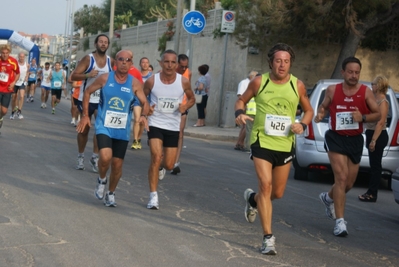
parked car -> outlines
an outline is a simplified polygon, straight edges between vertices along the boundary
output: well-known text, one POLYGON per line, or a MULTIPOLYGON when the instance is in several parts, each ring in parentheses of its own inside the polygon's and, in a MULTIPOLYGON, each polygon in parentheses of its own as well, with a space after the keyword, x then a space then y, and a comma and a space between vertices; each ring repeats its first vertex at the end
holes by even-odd
MULTIPOLYGON (((332 171, 327 153, 324 148, 324 135, 328 128, 329 113, 327 114, 320 123, 315 123, 313 119, 304 134, 296 136, 295 156, 293 163, 295 170, 294 178, 298 180, 307 180, 309 171, 319 171, 332 173, 332 171)), ((384 150, 382 162, 382 177, 388 180, 386 184, 390 187, 391 179, 392 175, 399 166, 399 140, 398 136, 399 132, 399 107, 393 90, 390 87, 386 95, 389 102, 389 112, 387 118, 387 130, 389 137, 389 141, 387 146, 384 150)), ((326 90, 329 85, 336 84, 344 80, 332 79, 320 80, 315 86, 310 98, 311 105, 316 113, 319 106, 323 101, 326 90)), ((369 173, 370 169, 369 165, 368 150, 364 147, 359 170, 359 173, 369 173)), ((364 84, 371 88, 371 82, 364 82, 360 81, 364 84)))
POLYGON ((393 192, 395 201, 399 204, 399 167, 394 173, 392 176, 392 183, 391 187, 393 192))

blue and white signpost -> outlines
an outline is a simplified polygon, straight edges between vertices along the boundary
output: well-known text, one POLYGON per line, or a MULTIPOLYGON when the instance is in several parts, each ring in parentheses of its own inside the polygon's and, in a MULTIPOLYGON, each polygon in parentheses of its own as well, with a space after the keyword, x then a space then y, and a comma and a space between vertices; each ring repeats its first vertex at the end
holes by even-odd
POLYGON ((206 21, 204 16, 201 12, 194 10, 185 14, 182 20, 182 24, 187 33, 192 34, 197 34, 201 32, 205 27, 206 25, 206 21))

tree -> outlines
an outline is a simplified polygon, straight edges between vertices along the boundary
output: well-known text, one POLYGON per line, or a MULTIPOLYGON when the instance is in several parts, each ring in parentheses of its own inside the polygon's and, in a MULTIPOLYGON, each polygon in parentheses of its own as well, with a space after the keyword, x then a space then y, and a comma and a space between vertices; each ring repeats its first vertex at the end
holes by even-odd
POLYGON ((260 48, 271 39, 285 42, 311 39, 341 43, 341 50, 331 78, 340 78, 341 63, 346 57, 355 55, 361 41, 373 34, 386 30, 388 24, 399 15, 399 2, 392 0, 349 0, 345 1, 329 0, 223 0, 221 5, 228 4, 236 9, 237 13, 236 29, 234 34, 238 42, 242 47, 253 46, 260 48))
POLYGON ((104 13, 104 10, 94 5, 89 6, 85 5, 83 7, 74 13, 74 23, 75 29, 83 28, 85 33, 90 33, 95 34, 99 31, 107 31, 109 27, 108 26, 109 23, 103 23, 107 21, 107 18, 104 13))

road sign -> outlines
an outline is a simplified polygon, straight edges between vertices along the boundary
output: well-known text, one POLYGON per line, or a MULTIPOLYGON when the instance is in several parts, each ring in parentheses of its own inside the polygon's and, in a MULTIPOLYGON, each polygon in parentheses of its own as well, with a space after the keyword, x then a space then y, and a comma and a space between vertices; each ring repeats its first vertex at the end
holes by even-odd
POLYGON ((225 10, 223 11, 221 27, 221 32, 228 33, 233 33, 235 29, 235 12, 233 11, 229 11, 225 10))
POLYGON ((205 28, 206 22, 204 15, 201 12, 193 10, 185 14, 182 20, 182 24, 185 30, 190 34, 197 34, 199 33, 205 28))

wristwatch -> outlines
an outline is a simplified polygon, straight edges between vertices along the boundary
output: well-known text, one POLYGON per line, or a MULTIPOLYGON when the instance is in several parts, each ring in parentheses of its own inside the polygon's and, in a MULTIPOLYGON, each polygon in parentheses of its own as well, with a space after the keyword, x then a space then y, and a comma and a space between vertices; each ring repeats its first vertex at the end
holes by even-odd
POLYGON ((307 128, 307 125, 305 123, 301 122, 299 123, 302 125, 303 129, 304 132, 307 128))
POLYGON ((362 115, 362 122, 366 122, 366 115, 362 115))

